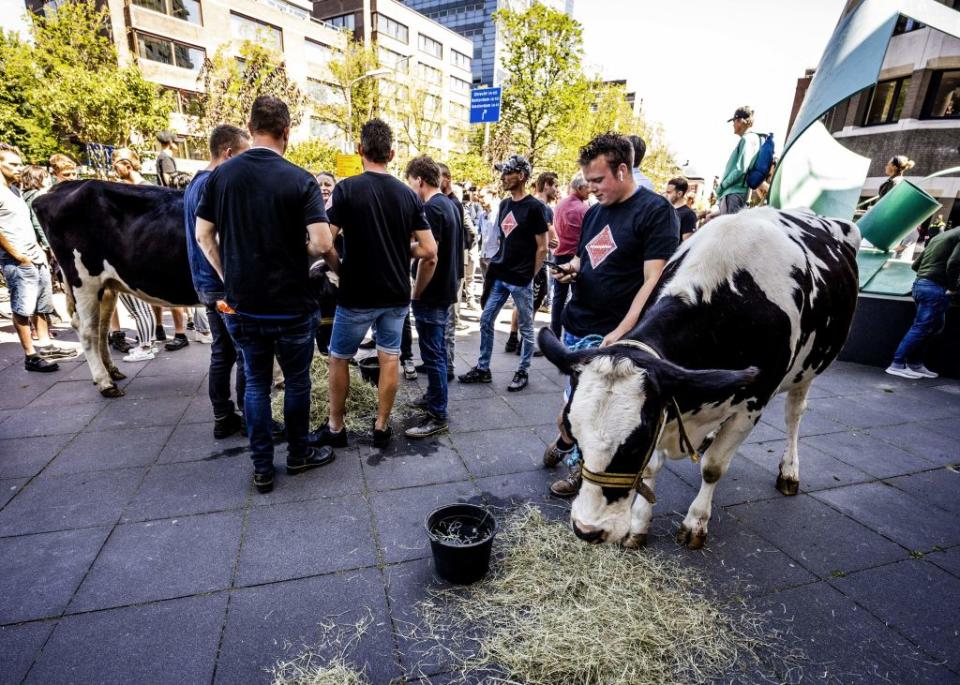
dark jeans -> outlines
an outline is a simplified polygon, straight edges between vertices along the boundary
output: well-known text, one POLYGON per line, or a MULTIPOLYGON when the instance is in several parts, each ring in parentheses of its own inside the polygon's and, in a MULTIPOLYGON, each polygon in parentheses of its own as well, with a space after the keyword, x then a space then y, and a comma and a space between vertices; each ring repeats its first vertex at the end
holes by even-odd
POLYGON ((942 331, 945 325, 946 313, 950 302, 950 298, 943 287, 927 279, 916 279, 912 289, 912 295, 917 305, 916 317, 912 325, 903 338, 895 353, 893 363, 900 364, 917 365, 922 363, 924 353, 930 338, 942 331))
POLYGON ((448 385, 447 376, 447 356, 445 332, 449 315, 449 307, 424 305, 414 300, 412 307, 419 339, 420 354, 428 379, 426 395, 429 412, 437 418, 445 421, 447 417, 448 385))
POLYGON ((245 377, 242 358, 224 324, 222 315, 216 308, 216 301, 223 298, 223 293, 213 293, 201 292, 200 298, 206 309, 212 340, 208 382, 208 391, 215 419, 223 418, 235 412, 235 406, 231 398, 230 375, 235 364, 236 366, 236 406, 242 413, 243 409, 245 386, 245 377))
MULTIPOLYGON (((562 315, 571 287, 571 283, 561 283, 555 280, 551 277, 553 281, 553 288, 551 305, 551 321, 550 325, 551 329, 559 339, 562 334, 562 315)), ((571 261, 574 255, 557 255, 554 261, 559 265, 563 265, 571 261)))
POLYGON ((410 313, 409 309, 404 320, 401 342, 401 349, 400 360, 401 362, 413 359, 412 344, 412 330, 410 313))
POLYGON ((309 372, 313 355, 317 321, 316 313, 293 319, 258 319, 233 313, 223 317, 227 329, 242 352, 247 384, 244 411, 255 470, 259 472, 273 472, 273 447, 270 396, 273 374, 273 360, 275 355, 284 374, 284 416, 288 445, 288 459, 300 459, 306 454, 309 422, 311 379, 309 372))

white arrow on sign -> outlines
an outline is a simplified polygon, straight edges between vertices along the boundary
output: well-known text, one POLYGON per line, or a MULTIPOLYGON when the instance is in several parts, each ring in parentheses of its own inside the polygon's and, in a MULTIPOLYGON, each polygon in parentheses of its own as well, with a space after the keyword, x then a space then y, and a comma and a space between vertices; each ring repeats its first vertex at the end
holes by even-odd
POLYGON ((487 109, 483 109, 481 115, 481 120, 484 120, 486 115, 487 109))

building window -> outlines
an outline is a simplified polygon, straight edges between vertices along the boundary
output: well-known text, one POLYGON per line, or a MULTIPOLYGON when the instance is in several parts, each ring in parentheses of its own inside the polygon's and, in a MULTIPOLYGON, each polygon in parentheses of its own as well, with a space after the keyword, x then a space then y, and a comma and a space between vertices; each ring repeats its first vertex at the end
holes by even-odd
POLYGON ((930 86, 923 111, 922 118, 960 118, 960 70, 936 71, 931 78, 930 86))
POLYGON ((453 91, 466 94, 469 94, 471 87, 470 82, 464 80, 451 75, 450 80, 450 86, 453 91))
POLYGON ((163 91, 171 94, 174 105, 173 111, 183 115, 193 116, 198 114, 200 103, 200 94, 192 91, 178 89, 174 88, 164 87, 163 91))
POLYGON ((422 63, 418 65, 419 67, 419 75, 424 81, 430 84, 439 86, 442 85, 442 72, 438 69, 422 63))
POLYGON ((425 94, 424 103, 425 111, 432 113, 439 113, 441 106, 441 101, 440 97, 430 94, 425 94))
POLYGON ((382 14, 375 15, 376 28, 376 32, 384 34, 404 43, 409 43, 409 32, 408 27, 382 14))
POLYGON ((468 56, 455 50, 451 50, 451 61, 453 65, 467 71, 471 71, 471 58, 468 56))
POLYGON ((133 4, 199 25, 202 23, 200 4, 197 0, 133 0, 133 4))
POLYGON ((198 48, 174 41, 145 34, 137 33, 138 51, 140 58, 156 62, 175 66, 199 73, 205 58, 204 49, 198 48))
POLYGON ((329 141, 335 140, 339 138, 339 131, 335 125, 329 122, 323 120, 317 117, 311 117, 309 121, 309 134, 311 138, 317 138, 329 141))
POLYGON ((331 84, 312 78, 307 78, 306 85, 306 91, 308 95, 315 103, 323 105, 334 104, 343 104, 343 99, 338 90, 331 84))
POLYGON ((333 48, 329 46, 309 38, 305 38, 305 51, 308 62, 316 64, 326 64, 333 58, 333 48))
POLYGON ((324 19, 325 22, 335 27, 350 30, 355 30, 356 22, 354 13, 350 13, 324 19))
POLYGON ((248 41, 264 45, 279 53, 283 51, 282 30, 278 27, 231 12, 230 19, 232 36, 235 40, 248 41))
POLYGON ((893 123, 899 120, 903 108, 905 97, 910 81, 910 76, 902 78, 879 82, 871 91, 868 108, 863 122, 864 126, 893 123))
POLYGON ((913 19, 903 15, 900 15, 895 25, 893 35, 899 35, 921 29, 925 27, 925 25, 913 19))
POLYGON ((454 123, 462 124, 467 122, 468 118, 468 108, 462 104, 451 102, 448 103, 449 107, 450 118, 454 120, 454 123))
POLYGON ((409 69, 410 57, 401 54, 381 46, 378 46, 378 56, 381 63, 397 72, 404 73, 408 73, 409 69))
POLYGON ((442 43, 422 34, 418 34, 418 43, 420 51, 433 56, 439 59, 442 59, 443 50, 442 43))

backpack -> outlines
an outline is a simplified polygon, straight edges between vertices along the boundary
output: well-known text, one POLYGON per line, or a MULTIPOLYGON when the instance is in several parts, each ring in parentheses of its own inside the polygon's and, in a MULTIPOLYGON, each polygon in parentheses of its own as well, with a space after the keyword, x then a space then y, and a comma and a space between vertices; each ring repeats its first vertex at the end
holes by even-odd
POLYGON ((761 139, 761 145, 751 164, 749 169, 746 174, 746 183, 750 189, 756 189, 765 181, 773 164, 776 150, 773 133, 767 134, 758 134, 761 139))

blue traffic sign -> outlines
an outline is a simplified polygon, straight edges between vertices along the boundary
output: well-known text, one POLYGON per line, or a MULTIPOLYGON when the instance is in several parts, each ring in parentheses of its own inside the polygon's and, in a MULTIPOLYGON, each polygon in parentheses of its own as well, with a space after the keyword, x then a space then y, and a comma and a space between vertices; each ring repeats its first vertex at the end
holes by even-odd
POLYGON ((479 88, 471 90, 470 111, 470 124, 489 123, 497 123, 500 119, 501 97, 501 87, 490 87, 488 88, 479 88))

